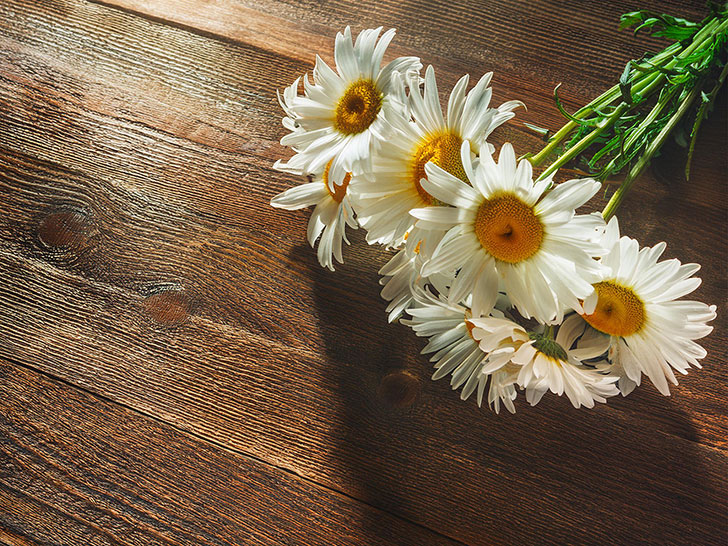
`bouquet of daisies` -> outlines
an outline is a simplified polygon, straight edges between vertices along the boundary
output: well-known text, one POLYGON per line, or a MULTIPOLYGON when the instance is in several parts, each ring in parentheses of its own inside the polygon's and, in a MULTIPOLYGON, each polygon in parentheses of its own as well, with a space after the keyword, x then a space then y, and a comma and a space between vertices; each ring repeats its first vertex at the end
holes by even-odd
MULTIPOLYGON (((395 253, 380 272, 390 322, 398 319, 428 341, 422 352, 431 355, 436 379, 447 377, 464 400, 476 393, 479 406, 484 398, 497 413, 502 405, 512 412, 519 391, 534 406, 547 391, 568 397, 575 407, 589 407, 619 393, 629 395, 645 374, 662 394, 669 395, 668 383, 677 384, 675 371, 684 374, 707 354, 695 341, 711 333, 716 307, 680 298, 698 288, 697 265, 660 259, 666 244, 642 248, 636 240, 620 234, 617 218, 577 211, 601 189, 600 175, 557 183, 554 178, 569 147, 561 144, 568 136, 573 147, 595 116, 610 116, 616 121, 649 96, 644 93, 624 107, 624 85, 608 96, 614 100, 570 116, 570 127, 554 135, 543 153, 519 161, 511 144, 502 145, 497 156, 488 136, 523 104, 516 100, 492 106, 491 73, 484 74, 470 89, 468 74, 456 83, 444 108, 440 103, 434 67, 423 68, 417 57, 401 57, 381 66, 395 30, 363 30, 354 41, 349 27, 335 37, 335 70, 317 56, 312 78, 298 79, 279 95, 287 133, 280 142, 296 152, 289 160, 275 163, 275 168, 308 180, 272 198, 271 205, 291 210, 314 206, 308 225, 308 242, 316 246, 320 264, 334 271, 334 261, 342 262, 342 242, 348 243, 345 229, 363 227, 368 244, 381 244, 395 253), (542 161, 552 150, 558 155, 554 164, 535 179, 531 160, 542 161)), ((632 74, 636 89, 649 68, 664 75, 664 65, 646 59, 632 74)), ((725 35, 725 25, 719 21, 706 36, 725 35)), ((678 48, 657 61, 670 62, 683 51, 678 48)), ((604 122, 597 136, 609 145, 604 122)), ((725 63, 718 47, 715 64, 725 63)), ((697 48, 684 57, 692 63, 697 48)), ((670 71, 688 66, 674 62, 670 71)))

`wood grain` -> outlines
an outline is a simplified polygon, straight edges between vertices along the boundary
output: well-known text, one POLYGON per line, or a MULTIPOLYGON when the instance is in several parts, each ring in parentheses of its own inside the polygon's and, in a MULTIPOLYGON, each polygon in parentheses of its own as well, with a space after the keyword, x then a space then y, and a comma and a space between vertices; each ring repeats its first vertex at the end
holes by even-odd
MULTIPOLYGON (((565 18, 571 8, 542 5, 537 19, 526 17, 533 6, 517 3, 509 10, 493 3, 469 10, 415 10, 419 4, 387 3, 355 10, 347 4, 196 2, 113 2, 117 8, 70 0, 45 2, 13 1, 0 6, 0 157, 0 355, 148 414, 178 429, 242 453, 452 538, 473 544, 598 543, 712 544, 726 538, 725 511, 725 306, 706 345, 705 369, 689 374, 666 400, 650 386, 591 411, 574 411, 565 400, 546 399, 535 410, 520 405, 517 416, 497 416, 460 401, 446 384, 429 382, 429 364, 416 354, 422 345, 405 327, 387 325, 374 274, 387 253, 364 245, 359 233, 336 274, 322 271, 304 240, 308 212, 290 213, 270 209, 268 199, 297 181, 271 170, 272 161, 287 154, 277 142, 283 132, 274 92, 311 67, 311 50, 330 48, 334 32, 346 23, 398 26, 397 53, 420 53, 426 62, 435 62, 445 90, 462 73, 496 69, 496 99, 525 98, 531 109, 519 117, 543 125, 560 123, 549 99, 555 77, 568 79, 570 99, 579 104, 600 91, 622 67, 616 59, 639 55, 638 42, 623 32, 615 42, 614 20, 633 5, 582 5, 583 18, 565 18), (575 54, 587 29, 592 33, 584 55, 575 54)), ((725 302, 725 239, 718 227, 725 218, 725 100, 700 137, 691 184, 679 181, 679 153, 643 181, 619 215, 624 230, 649 245, 667 239, 670 257, 702 262, 704 283, 696 297, 712 303, 725 302)), ((513 121, 493 135, 496 146, 509 139, 525 151, 539 142, 513 121)), ((43 532, 64 527, 60 518, 43 532)), ((375 524, 362 526, 378 538, 375 524)))
POLYGON ((629 58, 638 58, 648 49, 655 51, 664 47, 664 42, 617 30, 620 14, 639 9, 651 9, 699 21, 705 14, 705 2, 672 0, 599 2, 521 2, 469 1, 454 3, 423 0, 389 1, 357 5, 353 15, 351 3, 346 0, 334 0, 322 3, 311 0, 257 0, 243 4, 234 0, 158 0, 152 3, 142 0, 92 0, 227 41, 250 44, 286 57, 292 56, 312 67, 315 53, 332 62, 334 35, 348 25, 357 28, 397 28, 398 34, 390 49, 394 55, 418 55, 427 64, 434 64, 439 80, 451 87, 462 74, 470 73, 473 77, 494 69, 494 99, 503 101, 520 96, 528 105, 530 114, 523 118, 536 123, 557 128, 564 122, 553 106, 552 90, 560 82, 563 103, 577 107, 604 91, 605 75, 616 80, 629 58))
POLYGON ((4 334, 23 362, 47 359, 44 368, 61 371, 60 361, 70 368, 64 374, 77 384, 112 393, 117 400, 127 400, 169 422, 245 452, 470 543, 530 543, 545 535, 567 543, 595 543, 612 539, 624 544, 637 533, 657 543, 679 544, 685 536, 695 543, 717 543, 723 530, 716 525, 725 509, 726 453, 672 435, 696 433, 693 423, 684 417, 655 428, 607 406, 575 415, 563 400, 547 400, 540 409, 546 414, 524 411, 507 420, 484 413, 450 395, 445 384, 430 385, 423 369, 408 370, 422 385, 417 403, 405 412, 377 397, 373 365, 360 356, 349 369, 337 371, 320 360, 253 339, 246 342, 226 331, 217 331, 217 342, 207 344, 208 357, 188 340, 202 339, 209 324, 194 317, 177 330, 158 330, 144 342, 130 343, 144 332, 143 299, 79 280, 38 263, 37 283, 28 283, 26 266, 1 260, 6 290, 18 295, 8 303, 24 320, 15 319, 18 327, 38 340, 30 347, 21 347, 21 336, 4 334), (310 379, 303 383, 294 367, 310 369, 310 379), (63 331, 74 333, 64 338, 64 348, 53 343, 63 331), (624 505, 640 507, 632 516, 624 516, 624 505), (43 333, 43 325, 53 325, 52 332, 43 333), (579 499, 578 514, 571 504, 579 499))
POLYGON ((456 544, 448 539, 257 460, 233 453, 176 431, 172 427, 0 359, 0 374, 5 388, 0 403, 0 530, 0 539, 10 543, 102 545, 121 544, 137 545, 330 544, 333 536, 338 544, 456 544), (25 535, 33 538, 26 543, 15 540, 25 535))

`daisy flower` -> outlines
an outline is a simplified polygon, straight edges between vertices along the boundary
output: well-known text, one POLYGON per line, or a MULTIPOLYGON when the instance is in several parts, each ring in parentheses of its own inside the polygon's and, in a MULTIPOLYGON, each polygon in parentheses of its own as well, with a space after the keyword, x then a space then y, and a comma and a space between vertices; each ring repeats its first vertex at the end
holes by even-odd
MULTIPOLYGON (((413 318, 400 321, 412 328, 418 336, 428 337, 429 341, 421 352, 425 354, 433 353, 430 359, 436 370, 431 379, 436 380, 451 374, 451 385, 454 390, 462 386, 461 399, 466 400, 477 388, 477 403, 481 406, 488 377, 481 372, 486 355, 471 334, 473 327, 468 321, 473 315, 466 305, 450 303, 445 295, 436 296, 426 289, 417 286, 414 292, 415 305, 406 311, 413 318)), ((510 410, 515 412, 512 401, 516 396, 515 385, 515 376, 507 373, 501 373, 492 380, 487 402, 498 412, 501 401, 510 410)))
MULTIPOLYGON (((408 214, 411 209, 440 203, 422 187, 421 180, 426 177, 425 164, 430 160, 461 180, 467 181, 460 157, 461 144, 466 140, 471 143, 471 151, 478 155, 491 131, 515 115, 511 111, 523 103, 517 101, 506 102, 497 108, 489 108, 492 91, 489 86, 493 73, 486 73, 470 92, 466 93, 469 76, 463 76, 454 87, 449 98, 446 118, 442 112, 433 67, 427 66, 423 92, 417 81, 410 81, 407 104, 412 120, 406 115, 394 116, 387 119, 392 129, 386 141, 376 141, 373 150, 371 172, 364 172, 356 186, 355 201, 361 224, 368 231, 367 240, 370 244, 379 243, 389 246, 399 246, 405 234, 411 231, 413 220, 408 214)), ((404 83, 399 82, 398 96, 404 96, 404 83)))
POLYGON ((461 147, 463 170, 472 187, 432 162, 426 165, 427 179, 422 180, 423 189, 436 199, 452 207, 435 206, 411 210, 411 215, 418 219, 417 226, 425 229, 450 228, 421 272, 426 276, 444 270, 460 269, 450 291, 450 300, 456 302, 472 292, 473 314, 486 316, 494 305, 498 292, 499 278, 503 282, 507 295, 523 316, 544 322, 561 321, 565 308, 581 309, 579 302, 595 291, 591 284, 600 278, 602 266, 593 258, 601 252, 598 235, 603 230, 604 222, 600 215, 575 215, 575 209, 584 204, 599 190, 600 183, 592 179, 569 180, 546 192, 553 182, 549 178, 533 183, 531 164, 526 159, 517 164, 513 148, 508 142, 502 147, 497 165, 489 154, 483 154, 476 168, 471 161, 470 145, 466 140, 461 147))
POLYGON ((422 266, 431 257, 432 253, 442 238, 444 231, 424 230, 414 227, 411 231, 406 233, 404 247, 400 250, 380 269, 379 274, 383 276, 380 282, 384 287, 381 292, 382 298, 390 302, 386 310, 389 322, 396 320, 414 301, 415 287, 429 283, 440 293, 446 291, 453 277, 455 272, 435 274, 428 278, 421 275, 422 266))
POLYGON ((584 320, 597 331, 609 336, 609 357, 616 367, 615 372, 624 374, 620 384, 625 396, 639 383, 643 372, 663 395, 669 395, 668 380, 677 386, 673 369, 685 375, 690 365, 700 368, 698 360, 706 356, 706 350, 693 341, 707 336, 713 328, 705 324, 716 317, 716 307, 695 301, 678 300, 696 289, 700 284, 700 279, 692 276, 700 268, 698 264, 681 264, 676 258, 657 262, 667 246, 664 242, 640 249, 637 241, 628 237, 620 237, 617 219, 613 218, 608 224, 603 243, 608 251, 601 260, 612 271, 593 286, 596 291, 583 302, 584 320))
POLYGON ((271 199, 271 206, 291 210, 295 210, 315 205, 308 224, 307 236, 309 244, 314 247, 316 240, 320 237, 317 253, 319 263, 324 267, 334 270, 333 259, 343 264, 342 251, 342 240, 349 244, 345 231, 346 225, 356 229, 357 225, 351 205, 348 190, 351 177, 350 173, 345 176, 341 185, 331 185, 329 178, 331 160, 312 182, 300 185, 289 189, 271 199))
POLYGON ((472 329, 472 337, 479 342, 480 349, 487 354, 487 360, 481 369, 481 374, 494 373, 504 370, 512 374, 514 365, 518 369, 516 383, 526 390, 526 399, 532 405, 536 405, 547 391, 560 395, 565 394, 576 409, 582 406, 592 408, 595 402, 605 402, 607 397, 615 395, 619 392, 614 384, 618 377, 601 373, 596 368, 584 366, 582 361, 599 357, 606 353, 608 346, 603 337, 585 333, 585 323, 576 313, 565 320, 559 328, 555 339, 548 334, 536 333, 527 333, 525 329, 513 321, 491 317, 469 319, 472 329))
POLYGON ((351 172, 359 161, 369 158, 372 137, 376 134, 381 135, 384 128, 384 115, 398 104, 389 96, 394 74, 410 75, 418 73, 422 66, 417 57, 401 57, 380 68, 385 51, 395 34, 394 29, 388 30, 379 38, 382 28, 363 30, 353 44, 350 27, 342 33, 337 33, 334 54, 337 71, 333 70, 317 55, 312 84, 305 75, 303 97, 298 94, 298 80, 284 91, 279 100, 286 114, 282 124, 292 132, 282 138, 281 144, 293 147, 297 154, 286 163, 277 162, 275 168, 311 173, 319 171, 330 162, 330 180, 337 185, 341 185, 347 173, 351 172))

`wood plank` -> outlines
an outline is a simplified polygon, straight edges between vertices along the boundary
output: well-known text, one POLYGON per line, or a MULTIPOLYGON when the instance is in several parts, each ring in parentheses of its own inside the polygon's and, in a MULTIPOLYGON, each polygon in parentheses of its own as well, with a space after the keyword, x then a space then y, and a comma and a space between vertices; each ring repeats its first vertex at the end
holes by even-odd
MULTIPOLYGON (((645 535, 645 541, 711 543, 723 535, 725 453, 712 448, 725 442, 722 358, 726 321, 706 343, 711 354, 703 371, 689 375, 669 400, 649 388, 591 412, 576 412, 562 400, 548 400, 532 411, 521 407, 516 417, 495 417, 459 400, 443 383, 429 383, 429 363, 416 355, 421 344, 405 328, 387 326, 377 294, 375 270, 386 254, 363 245, 360 236, 335 275, 321 270, 303 241, 307 212, 289 214, 267 208, 270 197, 294 181, 268 168, 281 153, 278 108, 271 92, 307 68, 306 63, 246 44, 225 43, 92 4, 54 1, 47 3, 16 2, 0 5, 0 41, 9 54, 0 61, 0 211, 0 295, 0 353, 204 436, 471 544, 542 540, 581 543, 607 542, 645 535), (624 506, 640 507, 625 518, 624 506)), ((722 301, 723 236, 708 227, 724 219, 723 163, 707 161, 725 146, 725 108, 709 124, 692 186, 665 187, 647 180, 625 212, 623 226, 648 244, 667 238, 672 256, 704 262, 703 300, 722 301)), ((536 140, 508 127, 496 136, 526 145, 536 140)))
POLYGON ((519 96, 526 101, 530 111, 523 119, 558 128, 564 122, 552 105, 552 90, 560 82, 563 104, 577 107, 602 92, 605 77, 617 80, 629 58, 639 58, 647 49, 654 51, 664 48, 664 41, 632 36, 630 31, 617 31, 620 14, 639 9, 651 9, 698 21, 706 15, 705 3, 698 0, 646 0, 637 4, 631 1, 573 3, 484 1, 467 5, 444 2, 406 3, 390 0, 357 6, 354 13, 348 0, 334 0, 322 4, 313 0, 257 0, 243 4, 234 0, 91 0, 221 39, 250 44, 286 57, 292 56, 312 66, 315 53, 332 62, 334 35, 348 24, 355 29, 383 27, 398 29, 398 35, 390 49, 394 55, 419 55, 425 64, 434 64, 441 80, 451 87, 463 73, 479 74, 495 69, 494 99, 504 100, 519 96))
MULTIPOLYGON (((3 330, 3 349, 69 378, 74 383, 96 389, 178 425, 464 541, 493 543, 532 542, 543 535, 585 544, 644 535, 657 543, 676 543, 686 537, 693 543, 714 543, 724 532, 726 453, 664 432, 698 436, 690 415, 679 413, 660 427, 605 405, 589 412, 574 412, 564 400, 546 399, 538 411, 521 411, 511 418, 496 417, 457 400, 442 383, 428 384, 426 367, 407 369, 406 390, 414 390, 417 403, 400 409, 378 381, 377 361, 352 351, 350 366, 338 368, 330 362, 225 328, 216 328, 202 317, 190 317, 176 328, 154 327, 146 317, 143 297, 91 282, 38 261, 31 264, 2 253, 0 263, 7 307, 0 314, 0 324, 14 323, 18 331, 3 330), (625 517, 624 506, 639 507, 625 517), (193 340, 208 339, 214 334, 216 340, 201 344, 193 340)), ((355 317, 333 316, 341 327, 354 327, 355 317)), ((348 347, 337 346, 331 345, 332 357, 341 358, 348 347)), ((396 338, 383 342, 394 347, 396 338)))
MULTIPOLYGON (((59 47, 65 56, 60 65, 46 52, 53 40, 52 34, 38 36, 38 46, 9 40, 9 55, 3 69, 6 83, 0 92, 8 130, 5 135, 9 147, 32 154, 32 158, 9 155, 5 163, 9 186, 4 195, 13 214, 4 218, 8 241, 21 241, 25 249, 92 278, 146 293, 170 286, 187 288, 191 313, 201 313, 216 321, 253 330, 296 347, 325 354, 326 342, 306 312, 287 317, 290 327, 282 326, 278 314, 287 308, 314 309, 316 297, 310 283, 300 281, 314 274, 338 294, 358 300, 362 312, 377 315, 371 332, 350 331, 351 345, 376 351, 382 336, 392 336, 371 306, 376 266, 387 258, 383 252, 357 244, 349 250, 343 278, 319 272, 312 254, 303 243, 307 212, 292 214, 269 209, 267 199, 291 183, 285 176, 270 172, 267 154, 273 152, 276 129, 270 121, 278 117, 276 101, 260 100, 255 107, 220 115, 220 123, 229 123, 225 130, 233 130, 236 118, 256 119, 248 111, 261 111, 255 125, 268 144, 236 154, 219 132, 186 131, 175 122, 184 110, 210 121, 210 103, 232 103, 228 93, 234 84, 209 83, 211 68, 196 76, 188 68, 212 65, 221 54, 219 44, 206 45, 209 41, 88 5, 88 14, 77 8, 59 47), (70 210, 88 215, 90 248, 52 248, 38 241, 37 229, 70 210), (100 35, 91 53, 75 45, 94 32, 94 21, 103 16, 105 28, 115 36, 164 42, 168 52, 176 47, 175 63, 164 64, 169 52, 153 57, 154 46, 120 46, 112 55, 101 47, 100 35), (46 160, 41 179, 33 158, 46 160), (83 62, 90 55, 105 61, 89 65, 83 62), (142 87, 164 91, 140 96, 142 87), (230 305, 242 300, 256 305, 230 305), (291 292, 281 291, 280 286, 295 287, 291 292), (111 88, 101 83, 110 80, 116 83, 111 88), (187 40, 199 40, 187 49, 187 40)), ((709 301, 724 301, 719 262, 704 263, 716 248, 725 250, 725 240, 714 230, 697 231, 691 218, 702 217, 708 224, 720 222, 726 203, 719 172, 725 172, 726 159, 715 165, 712 150, 724 146, 725 136, 720 130, 722 109, 698 151, 695 176, 687 190, 654 185, 635 195, 633 202, 649 201, 665 204, 638 217, 625 208, 622 224, 649 245, 666 238, 684 261, 703 261, 706 282, 699 296, 709 301)), ((264 58, 247 66, 251 74, 224 72, 216 82, 235 79, 236 87, 256 79, 271 58, 264 58)), ((709 443, 723 442, 725 427, 709 417, 716 403, 714 398, 705 415, 709 443)), ((18 37, 32 34, 16 9, 6 34, 18 37)), ((698 397, 711 392, 696 374, 698 397)), ((261 53, 239 48, 238 57, 246 60, 261 53)), ((722 348, 719 339, 709 345, 713 352, 722 348)), ((235 49, 223 56, 227 67, 235 49)), ((659 402, 652 413, 663 418, 659 402)), ((690 408, 701 412, 702 402, 690 408)))
POLYGON ((165 424, 9 362, 0 359, 0 530, 0 539, 12 544, 140 545, 329 544, 334 536, 337 544, 456 544, 449 539, 254 459, 228 451, 182 433, 165 424))

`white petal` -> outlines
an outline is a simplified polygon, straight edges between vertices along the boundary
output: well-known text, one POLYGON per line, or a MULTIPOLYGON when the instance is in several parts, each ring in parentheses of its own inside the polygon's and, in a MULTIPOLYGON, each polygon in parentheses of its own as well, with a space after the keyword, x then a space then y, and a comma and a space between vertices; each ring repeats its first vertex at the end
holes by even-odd
POLYGON ((297 186, 289 189, 271 199, 271 206, 291 210, 295 210, 307 207, 318 203, 326 196, 327 192, 324 183, 319 181, 297 186))
POLYGON ((424 190, 437 199, 454 206, 469 209, 473 209, 479 205, 482 200, 482 196, 472 188, 454 176, 432 162, 428 162, 425 166, 425 171, 427 175, 427 179, 422 179, 420 182, 424 190))

